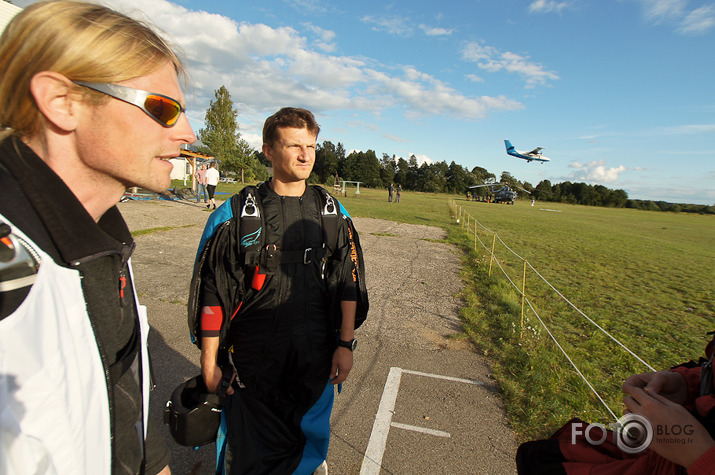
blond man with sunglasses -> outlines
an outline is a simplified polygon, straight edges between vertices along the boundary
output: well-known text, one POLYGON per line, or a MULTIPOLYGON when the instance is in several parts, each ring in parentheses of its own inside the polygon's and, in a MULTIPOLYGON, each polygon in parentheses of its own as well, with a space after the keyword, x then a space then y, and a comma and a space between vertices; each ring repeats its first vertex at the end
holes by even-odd
POLYGON ((135 244, 115 204, 130 185, 161 192, 169 188, 172 165, 168 160, 179 155, 180 145, 195 142, 195 136, 183 112, 185 103, 179 81, 185 69, 173 51, 151 28, 112 10, 92 4, 64 1, 35 3, 13 18, 0 38, 0 298, 0 473, 147 474, 168 473, 169 454, 148 413, 150 383, 146 312, 136 299, 129 259, 135 244))

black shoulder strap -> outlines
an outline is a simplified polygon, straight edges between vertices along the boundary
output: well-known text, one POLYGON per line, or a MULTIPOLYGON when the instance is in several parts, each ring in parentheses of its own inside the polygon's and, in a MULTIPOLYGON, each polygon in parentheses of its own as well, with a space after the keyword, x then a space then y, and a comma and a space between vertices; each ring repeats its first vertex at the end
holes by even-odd
MULTIPOLYGON (((322 207, 321 214, 321 224, 326 245, 328 249, 328 258, 337 247, 340 219, 344 221, 347 228, 349 245, 347 250, 356 272, 354 276, 357 286, 357 308, 355 318, 355 329, 361 326, 366 319, 369 309, 369 302, 365 277, 364 260, 358 234, 351 219, 340 211, 340 205, 325 189, 317 185, 311 185, 320 194, 322 207)), ((333 287, 333 311, 336 316, 341 314, 337 288, 333 287)), ((335 258, 342 259, 345 255, 334 255, 335 258)), ((335 328, 339 329, 341 322, 337 321, 335 328)))
POLYGON ((264 224, 264 214, 259 191, 257 186, 248 185, 242 189, 237 198, 232 203, 234 215, 238 224, 240 255, 245 265, 258 265, 260 258, 260 253, 264 246, 265 237, 264 224))
POLYGON ((321 226, 323 234, 323 239, 324 243, 328 249, 328 253, 332 253, 337 248, 340 211, 335 199, 323 187, 316 185, 310 185, 318 194, 320 198, 321 208, 321 226))

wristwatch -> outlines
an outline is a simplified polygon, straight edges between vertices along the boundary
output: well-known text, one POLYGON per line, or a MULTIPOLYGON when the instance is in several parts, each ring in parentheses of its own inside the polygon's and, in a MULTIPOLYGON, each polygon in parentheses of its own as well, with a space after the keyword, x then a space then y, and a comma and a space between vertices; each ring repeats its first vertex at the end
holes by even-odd
POLYGON ((354 351, 357 346, 357 339, 353 339, 348 341, 340 340, 338 342, 338 346, 346 348, 350 350, 350 351, 354 351))

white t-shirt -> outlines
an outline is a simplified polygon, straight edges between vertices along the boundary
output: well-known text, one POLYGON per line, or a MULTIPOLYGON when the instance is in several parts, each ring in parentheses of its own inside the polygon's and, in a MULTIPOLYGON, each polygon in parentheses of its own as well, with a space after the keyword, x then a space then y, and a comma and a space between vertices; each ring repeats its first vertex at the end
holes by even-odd
POLYGON ((219 179, 219 172, 215 169, 217 168, 209 168, 206 173, 206 177, 207 185, 211 185, 214 186, 218 185, 219 179))

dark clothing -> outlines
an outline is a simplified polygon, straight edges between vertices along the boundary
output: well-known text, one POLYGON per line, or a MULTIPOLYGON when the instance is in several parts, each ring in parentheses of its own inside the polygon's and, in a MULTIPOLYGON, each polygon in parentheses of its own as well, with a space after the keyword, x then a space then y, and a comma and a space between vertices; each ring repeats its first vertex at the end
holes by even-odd
MULTIPOLYGON (((144 442, 138 429, 143 429, 142 380, 150 376, 141 372, 141 347, 138 317, 128 261, 134 247, 131 235, 117 208, 113 207, 96 223, 64 182, 28 147, 18 139, 9 138, 0 143, 0 213, 61 267, 76 270, 79 274, 86 311, 94 331, 97 348, 86 348, 88 352, 100 350, 109 398, 113 474, 141 473, 145 449, 147 473, 157 473, 169 463, 169 454, 160 436, 150 427, 144 442)), ((11 316, 28 295, 26 288, 0 294, 0 321, 11 316)), ((47 318, 53 318, 52 308, 47 308, 47 318)), ((80 388, 86 385, 84 381, 75 381, 80 388)), ((82 467, 78 467, 77 473, 83 473, 82 467)))
MULTIPOLYGON (((593 474, 606 475, 679 475, 683 474, 696 475, 715 475, 715 448, 711 449, 700 457, 687 471, 682 467, 666 459, 650 449, 634 454, 624 452, 619 446, 618 436, 611 431, 604 432, 601 428, 594 427, 589 430, 589 437, 585 434, 588 424, 573 418, 548 439, 527 442, 519 446, 516 457, 518 473, 524 475, 560 474, 567 475, 593 474), (604 435, 608 435, 602 443, 595 444, 588 441, 601 440, 604 435)), ((715 391, 712 378, 713 344, 711 341, 706 350, 707 359, 703 357, 699 363, 690 362, 671 369, 685 376, 690 400, 685 406, 705 427, 713 438, 715 435, 715 391)))
MULTIPOLYGON (((281 263, 281 255, 302 255, 306 249, 320 249, 324 241, 321 225, 321 199, 318 191, 308 186, 302 197, 281 197, 265 184, 258 188, 263 208, 265 240, 263 244, 275 252, 275 258, 266 258, 260 268, 267 276, 262 288, 243 303, 231 324, 228 337, 232 360, 243 388, 239 389, 226 407, 228 430, 228 447, 226 461, 231 473, 290 473, 299 465, 305 439, 300 427, 303 417, 322 395, 326 387, 337 336, 326 279, 321 276, 321 261, 281 263)), ((327 272, 337 272, 348 285, 342 286, 341 300, 357 300, 357 290, 352 278, 354 267, 347 250, 349 245, 347 226, 340 218, 337 248, 327 266, 327 272)), ((221 291, 216 288, 215 269, 205 264, 202 279, 201 306, 222 305, 221 291)), ((226 239, 209 241, 206 246, 235 245, 235 240, 226 239)), ((251 279, 248 275, 242 285, 247 293, 251 279)), ((223 308, 224 313, 232 315, 238 302, 231 308, 223 308)), ((230 200, 221 207, 230 206, 230 200)))

